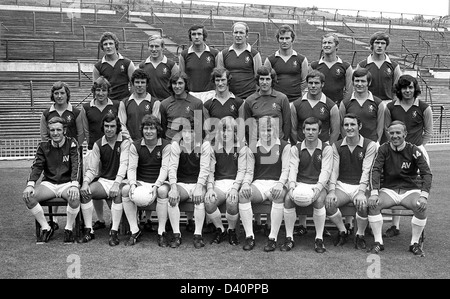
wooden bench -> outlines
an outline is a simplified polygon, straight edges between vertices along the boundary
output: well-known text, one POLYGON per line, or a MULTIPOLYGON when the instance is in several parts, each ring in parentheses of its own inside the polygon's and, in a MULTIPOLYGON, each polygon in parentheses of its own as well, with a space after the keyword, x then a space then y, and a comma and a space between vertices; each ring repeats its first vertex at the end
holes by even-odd
MULTIPOLYGON (((53 207, 67 207, 67 201, 62 198, 53 198, 48 200, 40 202, 41 207, 48 207, 48 212, 44 211, 44 215, 49 217, 49 220, 52 221, 54 216, 67 216, 66 211, 62 212, 53 212, 53 207)), ((76 239, 80 237, 82 235, 83 223, 81 212, 81 209, 76 217, 74 231, 74 236, 76 239)), ((36 236, 39 236, 41 227, 37 220, 35 222, 36 236)))

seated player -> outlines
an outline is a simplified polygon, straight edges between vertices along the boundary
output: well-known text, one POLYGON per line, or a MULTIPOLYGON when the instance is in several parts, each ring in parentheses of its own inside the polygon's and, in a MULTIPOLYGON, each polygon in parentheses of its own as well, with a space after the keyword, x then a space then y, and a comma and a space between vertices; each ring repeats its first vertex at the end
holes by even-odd
POLYGON ((356 114, 350 113, 344 115, 342 125, 345 137, 332 145, 333 153, 333 168, 329 182, 328 194, 325 202, 328 219, 335 224, 339 231, 334 244, 341 246, 345 244, 349 235, 351 234, 344 224, 341 212, 339 208, 352 202, 357 209, 356 217, 357 227, 355 242, 355 248, 360 249, 365 249, 366 247, 364 236, 368 223, 367 212, 368 211, 367 200, 369 193, 368 187, 369 183, 369 174, 376 152, 377 146, 375 142, 370 139, 364 137, 359 133, 363 125, 360 119, 356 114))
POLYGON ((266 246, 264 247, 264 251, 268 252, 276 250, 277 244, 277 240, 278 234, 283 218, 284 198, 286 193, 286 189, 285 185, 288 179, 289 167, 289 153, 291 147, 289 143, 279 138, 278 118, 274 118, 269 116, 264 116, 258 119, 259 133, 259 138, 255 145, 248 153, 246 174, 245 175, 239 196, 239 212, 246 235, 244 250, 248 251, 253 249, 255 245, 255 240, 253 230, 253 216, 252 203, 261 203, 267 200, 272 201, 272 206, 270 216, 271 227, 266 246))
POLYGON ((397 120, 388 125, 389 141, 380 146, 371 170, 371 195, 368 200, 369 210, 369 223, 372 229, 375 241, 373 246, 370 251, 377 254, 384 249, 382 234, 383 219, 381 210, 390 208, 397 205, 400 205, 414 212, 411 222, 412 230, 412 236, 409 250, 415 255, 423 256, 423 251, 419 240, 427 221, 427 200, 431 189, 432 179, 432 174, 425 158, 419 147, 410 143, 405 141, 407 133, 406 126, 403 122, 397 120), (422 181, 419 183, 417 179, 418 170, 422 181), (382 173, 384 178, 381 183, 381 177, 382 173))
POLYGON ((206 141, 202 143, 201 139, 202 133, 201 128, 195 133, 193 123, 188 121, 183 126, 181 133, 181 138, 176 137, 172 138, 170 163, 169 168, 169 182, 170 184, 168 213, 173 232, 173 238, 169 246, 176 249, 181 244, 180 221, 180 214, 179 203, 190 200, 194 202, 194 214, 193 216, 195 225, 193 242, 196 249, 206 246, 202 236, 202 231, 205 218, 205 208, 204 199, 206 191, 206 183, 209 173, 210 162, 212 151, 210 143, 206 141))
POLYGON ((23 198, 27 207, 33 215, 42 228, 41 234, 37 236, 37 244, 45 243, 49 241, 53 235, 55 229, 54 225, 49 225, 45 217, 41 202, 57 197, 61 197, 68 202, 67 211, 67 220, 64 235, 64 243, 74 243, 73 228, 76 217, 80 210, 79 187, 79 182, 81 171, 79 146, 77 140, 74 138, 66 136, 67 124, 64 118, 54 116, 47 123, 49 140, 41 142, 38 147, 36 153, 27 182, 27 186, 23 192, 23 198), (41 183, 36 186, 36 184, 43 172, 43 177, 41 183))
POLYGON ((141 130, 142 138, 132 143, 129 153, 129 163, 127 175, 128 183, 122 190, 122 195, 124 210, 130 226, 131 235, 128 241, 125 245, 130 246, 135 245, 141 235, 141 231, 138 225, 137 214, 138 206, 146 206, 151 204, 157 199, 156 212, 158 219, 158 245, 161 247, 167 247, 168 243, 165 228, 168 217, 168 194, 169 186, 165 181, 167 178, 171 147, 170 142, 162 138, 163 130, 159 120, 155 115, 145 115, 141 122, 141 130))
POLYGON ((238 202, 239 198, 238 194, 246 171, 246 162, 248 147, 244 144, 240 144, 237 135, 238 125, 235 119, 231 116, 222 118, 219 124, 219 136, 214 143, 214 151, 211 156, 211 165, 207 185, 207 192, 205 196, 205 208, 207 214, 216 228, 216 232, 211 243, 221 243, 228 233, 230 245, 239 245, 238 237, 236 233, 236 227, 238 220, 238 202), (217 208, 225 202, 226 204, 226 217, 228 224, 228 228, 226 232, 223 225, 219 208, 217 208))
POLYGON ((105 135, 94 143, 90 157, 90 161, 83 179, 83 184, 80 191, 82 199, 81 210, 83 215, 85 226, 82 240, 83 244, 95 238, 94 231, 92 225, 92 217, 94 208, 92 200, 102 200, 109 197, 112 201, 111 208, 112 227, 110 231, 109 246, 115 246, 119 244, 118 231, 123 212, 123 206, 121 196, 121 190, 124 185, 123 180, 125 179, 128 165, 128 157, 131 140, 122 136, 120 120, 116 114, 108 113, 102 119, 102 131, 105 135), (97 176, 98 173, 98 180, 94 181, 97 176))
POLYGON ((286 239, 281 248, 282 251, 289 251, 295 246, 293 235, 294 227, 297 216, 295 205, 306 207, 313 204, 313 220, 316 232, 315 243, 315 251, 323 254, 326 250, 323 241, 323 234, 326 217, 325 200, 327 193, 325 188, 327 184, 331 174, 333 163, 333 152, 331 146, 326 142, 322 142, 319 138, 322 127, 321 121, 314 117, 308 117, 303 123, 303 133, 306 139, 292 147, 290 156, 289 175, 289 190, 285 198, 284 209, 284 215, 286 230, 286 239))

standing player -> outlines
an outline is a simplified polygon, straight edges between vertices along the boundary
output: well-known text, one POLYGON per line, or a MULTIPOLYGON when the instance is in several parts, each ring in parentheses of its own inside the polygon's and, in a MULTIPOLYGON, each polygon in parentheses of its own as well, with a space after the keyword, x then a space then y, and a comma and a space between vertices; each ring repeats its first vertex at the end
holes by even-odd
POLYGON ((194 25, 189 28, 188 33, 189 39, 192 44, 188 49, 184 49, 179 56, 179 63, 180 71, 185 72, 189 78, 189 90, 192 92, 203 92, 213 90, 215 87, 209 76, 216 66, 216 57, 219 52, 217 49, 211 48, 205 43, 208 35, 206 28, 202 25, 194 25))
POLYGON ((130 137, 134 141, 138 140, 142 137, 140 128, 142 119, 144 115, 151 114, 160 118, 160 101, 153 97, 147 92, 147 88, 150 79, 145 71, 141 69, 138 69, 132 73, 131 81, 134 88, 134 91, 128 99, 121 102, 119 108, 119 118, 121 122, 123 134, 126 137, 130 137))
POLYGON ((135 245, 141 235, 137 219, 137 206, 135 202, 135 195, 144 193, 148 195, 148 205, 152 204, 156 198, 156 211, 158 219, 158 246, 167 248, 168 244, 165 227, 168 217, 168 194, 169 186, 165 181, 168 175, 168 169, 171 149, 170 142, 162 138, 163 130, 160 124, 160 120, 153 115, 145 115, 141 122, 141 130, 142 138, 133 142, 130 148, 128 173, 127 171, 128 184, 122 190, 122 195, 124 210, 130 226, 131 236, 125 245, 130 246, 135 245))
POLYGON ((93 200, 102 200, 109 197, 112 201, 111 207, 112 221, 112 226, 110 231, 109 246, 115 246, 119 244, 118 231, 123 212, 123 208, 121 196, 121 191, 126 174, 128 163, 128 159, 130 140, 122 136, 120 122, 118 118, 115 114, 110 113, 105 115, 102 119, 102 131, 105 135, 94 143, 88 167, 83 180, 83 184, 80 190, 82 198, 81 208, 85 225, 82 242, 86 243, 95 238, 94 231, 92 228, 93 200), (97 176, 98 173, 98 181, 93 181, 97 176))
POLYGON ((37 244, 45 243, 49 241, 53 234, 55 229, 54 224, 47 223, 42 206, 38 203, 57 197, 61 197, 68 202, 67 211, 67 219, 64 236, 64 243, 74 243, 73 228, 76 217, 80 209, 79 188, 79 182, 81 174, 80 156, 79 147, 76 139, 66 136, 67 125, 65 119, 57 116, 51 118, 48 122, 48 133, 51 138, 47 141, 42 141, 39 145, 37 149, 35 158, 31 167, 31 172, 27 181, 27 186, 23 192, 23 198, 27 207, 40 225, 42 229, 41 234, 37 236, 37 244), (41 183, 36 187, 36 183, 40 178, 43 172, 43 177, 41 183))
POLYGON ((412 236, 409 250, 415 255, 424 255, 419 240, 427 221, 427 202, 431 188, 432 180, 432 174, 425 158, 419 147, 410 143, 405 141, 407 134, 406 126, 403 122, 396 120, 389 125, 388 129, 390 141, 385 143, 380 146, 371 171, 371 195, 368 201, 369 209, 369 222, 373 232, 375 242, 370 252, 377 254, 384 249, 382 234, 383 218, 380 210, 392 208, 391 207, 396 205, 400 205, 408 209, 413 211, 414 215, 411 220, 412 232, 412 236), (419 171, 422 182, 418 183, 416 178, 419 171), (381 183, 381 174, 385 177, 381 183))
POLYGON ((217 66, 225 68, 229 70, 233 76, 233 80, 230 84, 230 91, 240 98, 245 99, 257 90, 256 83, 254 79, 260 66, 262 65, 262 59, 260 53, 247 42, 249 29, 247 24, 243 22, 235 22, 232 27, 232 32, 234 40, 232 45, 227 49, 225 49, 218 53, 217 58, 217 66))
MULTIPOLYGON (((369 90, 372 80, 372 75, 366 68, 359 68, 353 72, 352 78, 353 86, 353 92, 350 98, 342 101, 339 107, 340 118, 343 119, 344 115, 351 113, 358 115, 361 121, 362 126, 359 132, 362 136, 375 142, 379 145, 384 132, 384 114, 385 106, 382 102, 382 100, 372 94, 369 90)), ((341 133, 342 137, 345 137, 345 128, 342 126, 341 133)))
POLYGON ((278 79, 274 82, 273 88, 278 91, 285 94, 288 98, 290 103, 302 96, 302 92, 306 87, 306 77, 308 73, 308 61, 306 57, 297 53, 293 48, 293 45, 296 34, 290 25, 281 25, 276 35, 276 38, 279 44, 279 49, 265 60, 264 65, 275 70, 278 79))
POLYGON ((231 116, 226 116, 219 122, 219 133, 214 143, 215 150, 211 156, 211 161, 210 172, 207 183, 207 192, 205 196, 205 208, 207 214, 216 228, 216 233, 211 243, 215 243, 219 244, 225 237, 228 233, 230 245, 239 245, 238 238, 236 232, 236 227, 238 220, 238 213, 239 191, 246 171, 248 150, 247 146, 239 141, 238 136, 238 124, 235 118, 231 116), (226 232, 221 219, 221 213, 218 207, 226 202, 226 217, 228 224, 228 228, 226 232))
POLYGON ((101 37, 99 42, 99 46, 103 51, 105 56, 94 65, 93 72, 93 81, 95 82, 100 76, 104 76, 111 84, 111 89, 110 98, 114 100, 126 100, 131 94, 129 86, 131 81, 131 77, 135 69, 134 63, 129 59, 124 57, 118 52, 119 46, 119 41, 116 35, 110 32, 104 32, 101 37))
POLYGON ((139 64, 139 68, 144 70, 148 74, 149 80, 146 90, 153 97, 160 101, 161 101, 170 96, 170 93, 168 85, 171 75, 177 73, 179 69, 178 65, 172 60, 167 58, 164 54, 165 44, 164 39, 158 35, 151 35, 148 39, 148 49, 150 54, 147 59, 139 64))
POLYGON ((384 101, 390 101, 394 99, 393 88, 398 79, 401 75, 401 70, 399 65, 394 61, 392 61, 386 51, 390 43, 390 38, 388 34, 384 32, 375 32, 370 38, 370 48, 372 52, 366 59, 358 63, 357 68, 366 68, 372 75, 372 83, 369 88, 373 95, 378 97, 384 101))
POLYGON ((341 246, 347 242, 347 237, 351 234, 344 224, 339 208, 349 203, 353 203, 357 209, 356 217, 358 232, 357 230, 355 241, 355 248, 361 249, 365 249, 366 245, 364 237, 366 228, 368 224, 367 211, 368 211, 367 200, 369 193, 369 174, 377 148, 376 144, 371 139, 363 137, 360 133, 363 124, 358 116, 352 113, 349 113, 343 116, 342 126, 345 131, 345 137, 332 145, 333 153, 333 164, 331 176, 329 182, 328 194, 325 202, 328 218, 335 224, 339 231, 334 244, 341 246))
MULTIPOLYGON (((86 162, 82 164, 84 165, 83 173, 86 173, 86 168, 90 161, 90 156, 94 143, 99 139, 104 136, 102 121, 105 115, 111 113, 118 116, 119 101, 110 99, 109 94, 111 86, 108 80, 101 75, 93 84, 91 91, 94 96, 93 100, 82 105, 85 112, 80 115, 85 129, 85 135, 87 142, 87 155, 82 159, 86 162)), ((94 223, 93 228, 94 231, 100 229, 106 228, 103 212, 103 200, 95 200, 93 203, 98 220, 94 223)), ((108 203, 110 205, 109 200, 108 203)))
POLYGON ((169 201, 168 213, 173 232, 173 239, 169 245, 173 248, 177 248, 181 243, 181 235, 179 226, 180 216, 179 203, 189 200, 192 200, 194 204, 194 215, 195 226, 193 242, 196 249, 206 246, 202 236, 202 231, 205 218, 205 208, 204 199, 206 191, 206 183, 210 170, 210 161, 212 153, 212 149, 210 143, 206 141, 202 143, 196 141, 196 131, 192 123, 188 123, 182 127, 181 140, 173 140, 171 146, 171 153, 169 169, 169 177, 170 189, 168 197, 169 201))
POLYGON ((322 92, 325 82, 325 77, 320 71, 313 70, 308 74, 306 79, 308 86, 308 91, 302 98, 295 100, 291 106, 291 117, 292 127, 291 138, 294 143, 302 142, 305 138, 302 127, 304 122, 307 118, 312 116, 318 118, 322 124, 319 139, 323 142, 328 142, 330 145, 337 141, 340 131, 340 121, 339 110, 336 104, 322 92))
POLYGON ((322 92, 339 106, 341 101, 351 95, 352 91, 352 74, 353 70, 351 66, 348 62, 343 61, 337 55, 339 44, 339 37, 333 33, 328 33, 322 37, 322 51, 323 55, 319 61, 315 61, 311 63, 311 70, 317 70, 324 74, 325 78, 325 84, 322 92))
MULTIPOLYGON (((409 75, 402 75, 399 79, 395 86, 396 100, 387 104, 385 115, 385 125, 386 129, 392 121, 399 120, 405 124, 407 130, 406 141, 418 146, 430 167, 430 162, 428 154, 424 146, 431 140, 433 127, 433 115, 431 107, 423 101, 417 98, 421 92, 417 79, 409 75)), ((392 225, 385 233, 385 237, 392 237, 399 234, 400 216, 393 216, 392 221, 392 225)))
POLYGON ((253 249, 255 245, 255 241, 252 222, 253 216, 252 203, 260 203, 270 199, 272 203, 270 218, 270 233, 264 251, 268 252, 276 250, 278 233, 283 219, 284 199, 286 193, 286 189, 285 185, 287 181, 289 172, 289 154, 291 146, 288 142, 279 138, 279 123, 278 119, 268 116, 264 116, 258 119, 259 133, 259 138, 254 151, 248 151, 247 164, 247 169, 239 195, 239 212, 246 235, 244 250, 248 251, 253 249))
POLYGON ((285 198, 284 209, 284 216, 286 228, 286 240, 280 249, 283 251, 289 251, 293 248, 295 244, 293 236, 295 223, 297 216, 295 206, 298 205, 304 207, 313 204, 313 219, 316 232, 315 243, 315 251, 322 254, 326 251, 323 241, 323 234, 326 217, 325 200, 327 193, 325 188, 330 177, 333 165, 333 152, 331 146, 326 142, 322 142, 319 138, 322 125, 320 119, 313 117, 309 117, 303 123, 303 133, 306 139, 292 147, 290 155, 289 176, 289 190, 285 198))

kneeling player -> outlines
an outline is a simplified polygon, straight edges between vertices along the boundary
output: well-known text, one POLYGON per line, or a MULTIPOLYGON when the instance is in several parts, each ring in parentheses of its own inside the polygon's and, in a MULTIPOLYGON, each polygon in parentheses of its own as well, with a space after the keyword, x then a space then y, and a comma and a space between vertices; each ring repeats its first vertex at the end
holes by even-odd
POLYGON ((323 254, 326 250, 323 241, 323 233, 326 219, 325 198, 327 194, 325 187, 331 175, 333 154, 331 146, 327 143, 321 141, 319 137, 322 127, 321 121, 314 117, 308 117, 303 124, 303 131, 305 138, 302 143, 293 146, 291 150, 289 172, 289 191, 285 198, 284 211, 284 215, 286 230, 286 240, 281 249, 283 251, 289 251, 295 246, 293 235, 294 227, 297 216, 295 206, 307 207, 313 203, 313 219, 316 231, 315 246, 315 251, 323 254))
POLYGON ((289 154, 291 146, 288 142, 279 139, 278 118, 264 116, 258 119, 259 125, 259 138, 256 144, 256 148, 248 151, 247 164, 246 172, 239 196, 239 212, 246 235, 245 244, 242 248, 247 251, 253 249, 255 245, 255 240, 253 230, 253 216, 252 203, 261 203, 267 200, 272 201, 271 216, 271 228, 267 243, 263 250, 267 252, 274 251, 277 246, 277 237, 283 218, 284 197, 286 193, 286 189, 285 185, 288 179, 289 167, 289 154))
POLYGON ((27 186, 23 192, 23 198, 27 207, 40 225, 42 229, 41 234, 37 236, 37 244, 48 242, 54 233, 55 227, 47 223, 42 206, 38 203, 57 197, 61 197, 68 202, 67 211, 67 219, 64 237, 64 243, 74 243, 73 228, 76 217, 80 209, 79 188, 78 189, 81 172, 80 159, 80 154, 78 148, 78 143, 75 138, 66 136, 67 124, 64 118, 58 117, 52 117, 47 124, 48 132, 50 140, 41 142, 37 149, 35 158, 31 167, 31 172, 27 182, 27 186), (43 172, 43 177, 41 182, 37 187, 35 185, 43 172))
POLYGON ((90 162, 88 166, 83 180, 83 184, 80 191, 82 198, 81 208, 85 224, 84 234, 81 242, 85 243, 95 238, 94 231, 92 228, 92 217, 94 208, 92 200, 102 200, 106 198, 112 199, 111 211, 112 219, 112 226, 110 232, 109 245, 114 246, 119 244, 118 231, 123 212, 121 192, 128 165, 128 157, 130 144, 130 140, 122 136, 121 129, 121 125, 118 116, 112 113, 107 113, 102 120, 102 131, 105 135, 94 143, 90 157, 90 162), (98 172, 98 180, 94 181, 97 175, 98 172))
POLYGON ((381 210, 390 208, 393 206, 400 205, 408 209, 413 211, 414 215, 411 220, 412 230, 412 236, 409 250, 416 255, 423 255, 420 238, 426 224, 427 218, 426 212, 427 206, 427 200, 431 189, 432 175, 428 164, 419 147, 410 143, 405 141, 407 132, 405 124, 400 121, 394 121, 388 126, 389 141, 380 146, 378 152, 371 170, 371 195, 368 201, 369 209, 369 222, 372 229, 375 241, 371 251, 377 254, 385 249, 382 238, 382 232, 383 218, 381 214, 381 210), (417 181, 417 174, 418 170, 422 181, 419 185, 417 181), (381 177, 382 173, 384 177, 383 182, 381 182, 381 177))
POLYGON ((343 222, 342 215, 339 208, 348 204, 353 203, 357 209, 356 220, 358 229, 355 240, 355 248, 362 249, 366 248, 364 237, 365 230, 368 224, 367 211, 368 208, 367 203, 369 178, 369 174, 377 148, 375 142, 360 135, 360 129, 363 127, 361 121, 357 115, 350 113, 344 116, 342 124, 345 137, 332 145, 333 153, 333 168, 329 182, 329 190, 326 199, 326 209, 328 217, 337 227, 339 231, 334 244, 341 246, 346 243, 349 233, 343 222))
POLYGON ((124 211, 129 222, 131 233, 129 240, 124 244, 127 246, 135 245, 141 235, 141 231, 138 226, 137 213, 138 206, 148 206, 157 200, 156 208, 156 212, 158 219, 158 245, 161 247, 167 247, 168 243, 165 228, 168 217, 168 195, 169 185, 165 182, 167 178, 171 148, 170 142, 162 138, 163 130, 159 120, 155 115, 145 115, 141 122, 141 133, 143 137, 134 142, 130 147, 128 172, 127 173, 129 184, 124 187, 122 191, 124 211))
POLYGON ((205 196, 205 206, 207 214, 216 228, 216 233, 211 243, 220 243, 228 233, 230 245, 238 245, 239 243, 236 231, 236 227, 238 219, 238 195, 246 170, 246 163, 248 147, 238 141, 237 132, 238 128, 236 120, 233 117, 229 116, 223 118, 219 124, 219 137, 214 144, 214 152, 211 156, 211 171, 208 177, 207 188, 207 192, 205 196), (226 233, 222 223, 220 211, 218 207, 226 201, 226 217, 228 224, 228 229, 226 233))

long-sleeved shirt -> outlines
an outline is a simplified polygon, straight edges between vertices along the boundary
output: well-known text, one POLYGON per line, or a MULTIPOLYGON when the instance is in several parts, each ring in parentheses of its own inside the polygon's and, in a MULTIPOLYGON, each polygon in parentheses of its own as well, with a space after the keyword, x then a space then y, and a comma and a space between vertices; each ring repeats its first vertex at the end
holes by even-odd
MULTIPOLYGON (((356 114, 360 119, 363 127, 360 129, 360 133, 363 137, 368 138, 376 142, 380 142, 384 132, 385 104, 377 97, 373 96, 371 92, 369 91, 366 99, 362 100, 358 100, 353 92, 351 99, 344 99, 339 106, 339 111, 341 122, 346 114, 351 113, 356 114)), ((345 130, 341 125, 341 136, 345 137, 345 130)))
POLYGON ((360 135, 359 143, 351 150, 347 142, 347 137, 338 141, 332 145, 333 153, 333 167, 329 182, 329 190, 335 190, 336 182, 340 181, 344 183, 354 185, 359 184, 359 190, 365 192, 369 184, 369 175, 377 149, 375 142, 360 135))
POLYGON ((290 149, 291 147, 289 143, 283 140, 278 139, 269 146, 260 139, 256 144, 256 152, 254 153, 250 150, 247 151, 247 167, 243 182, 250 184, 255 180, 261 179, 262 180, 277 180, 284 185, 287 183, 289 172, 289 165, 290 149))
POLYGON ((234 180, 234 184, 236 184, 240 187, 241 186, 246 172, 247 166, 247 157, 249 149, 247 146, 237 147, 233 147, 230 152, 227 152, 223 145, 219 145, 216 151, 211 151, 210 171, 207 182, 214 184, 215 181, 223 179, 230 179, 234 180))
POLYGON ((131 141, 123 136, 121 132, 119 132, 113 145, 108 142, 105 136, 95 142, 91 152, 90 161, 88 164, 86 172, 83 179, 84 182, 91 183, 97 175, 102 178, 113 180, 120 184, 126 176, 128 167, 129 149, 131 141))
POLYGON ((67 129, 66 136, 76 138, 80 147, 84 141, 85 137, 85 130, 82 119, 82 116, 85 112, 82 106, 80 109, 73 107, 69 102, 66 110, 60 114, 55 108, 54 104, 51 105, 51 107, 43 111, 40 121, 40 133, 42 141, 46 141, 50 139, 47 124, 49 120, 53 117, 57 116, 65 119, 67 124, 67 129))
POLYGON ((406 141, 419 146, 427 144, 432 139, 433 125, 433 114, 430 106, 417 98, 411 106, 406 110, 398 99, 394 102, 389 103, 386 107, 385 112, 384 128, 387 136, 387 129, 391 122, 395 120, 399 120, 405 123, 407 131, 406 141))
POLYGON ((244 105, 244 120, 252 119, 252 130, 250 130, 248 143, 250 144, 252 140, 256 140, 257 124, 257 120, 264 116, 270 116, 279 120, 279 138, 288 141, 291 129, 291 120, 289 102, 288 98, 282 93, 272 89, 272 92, 268 95, 261 95, 259 91, 254 93, 245 100, 244 105))
POLYGON ((142 137, 141 130, 141 122, 143 117, 148 114, 151 114, 155 116, 159 119, 161 119, 160 108, 160 101, 153 97, 148 93, 144 99, 137 99, 134 93, 126 100, 120 102, 118 114, 121 124, 122 128, 122 132, 125 137, 130 137, 134 141, 138 140, 142 137))
POLYGON ((397 148, 395 148, 389 141, 380 146, 371 169, 371 185, 370 187, 372 195, 377 195, 380 188, 408 190, 415 189, 421 190, 421 196, 428 198, 432 183, 432 174, 428 164, 421 151, 417 146, 407 142, 397 148), (420 172, 420 176, 423 182, 420 185, 417 181, 418 169, 420 172), (381 183, 381 178, 382 174, 384 178, 381 183))
POLYGON ((274 84, 274 89, 285 94, 288 98, 290 103, 302 96, 302 92, 306 87, 306 77, 308 73, 308 61, 306 57, 297 53, 294 49, 291 55, 286 61, 280 54, 280 51, 278 50, 273 54, 265 59, 264 65, 275 70, 277 75, 277 80, 274 84))
POLYGON ((323 143, 319 138, 317 145, 311 155, 306 146, 306 141, 291 147, 290 155, 289 174, 289 184, 300 182, 311 184, 316 184, 317 187, 321 192, 327 184, 331 175, 333 164, 333 151, 330 145, 323 143))
POLYGON ((145 140, 143 139, 135 141, 131 144, 129 154, 129 162, 127 176, 130 185, 135 183, 139 180, 154 184, 158 187, 162 186, 167 179, 171 153, 171 145, 169 141, 159 138, 156 145, 152 150, 145 144, 145 140))
POLYGON ((169 171, 168 175, 170 185, 174 184, 178 182, 187 183, 196 183, 205 186, 207 181, 210 170, 210 164, 212 149, 209 142, 204 142, 201 144, 194 144, 192 148, 189 149, 181 139, 180 143, 173 141, 171 145, 171 152, 169 166, 169 171))
POLYGON ((75 138, 65 137, 66 139, 59 144, 55 144, 52 140, 44 141, 40 143, 37 149, 35 157, 31 167, 31 171, 27 181, 28 181, 28 185, 34 186, 43 172, 43 176, 42 180, 55 184, 62 184, 71 182, 73 186, 79 186, 79 182, 81 174, 81 159, 79 150, 79 146, 75 138))
POLYGON ((303 141, 305 137, 302 129, 303 123, 308 117, 313 116, 322 121, 322 127, 319 139, 323 142, 329 142, 331 144, 338 140, 340 129, 340 119, 339 110, 336 104, 330 99, 323 94, 320 100, 312 100, 308 99, 308 94, 306 94, 300 99, 295 100, 290 108, 291 112, 291 139, 294 144, 303 141))

